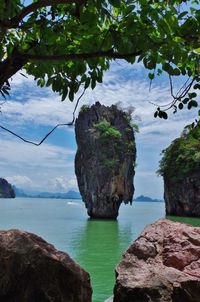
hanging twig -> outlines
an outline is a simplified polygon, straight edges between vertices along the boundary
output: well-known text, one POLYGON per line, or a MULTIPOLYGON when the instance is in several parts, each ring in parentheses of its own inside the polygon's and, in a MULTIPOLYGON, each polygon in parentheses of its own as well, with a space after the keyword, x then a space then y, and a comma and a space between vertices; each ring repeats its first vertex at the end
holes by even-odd
POLYGON ((55 129, 61 126, 71 126, 73 125, 75 120, 75 116, 76 110, 78 106, 80 100, 83 96, 85 92, 85 88, 83 92, 76 101, 76 104, 73 113, 73 118, 71 122, 67 123, 61 123, 56 125, 51 131, 46 134, 42 140, 38 143, 36 143, 32 141, 26 139, 12 131, 8 129, 7 128, 0 125, 0 128, 9 133, 15 136, 21 140, 25 142, 36 146, 40 146, 47 138, 55 129))

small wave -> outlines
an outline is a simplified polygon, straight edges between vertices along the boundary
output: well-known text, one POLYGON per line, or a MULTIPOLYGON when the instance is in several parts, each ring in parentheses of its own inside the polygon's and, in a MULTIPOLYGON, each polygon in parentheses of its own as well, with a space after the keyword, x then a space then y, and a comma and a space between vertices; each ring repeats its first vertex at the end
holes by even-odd
POLYGON ((80 204, 76 202, 71 201, 67 202, 68 205, 72 205, 79 206, 80 204))

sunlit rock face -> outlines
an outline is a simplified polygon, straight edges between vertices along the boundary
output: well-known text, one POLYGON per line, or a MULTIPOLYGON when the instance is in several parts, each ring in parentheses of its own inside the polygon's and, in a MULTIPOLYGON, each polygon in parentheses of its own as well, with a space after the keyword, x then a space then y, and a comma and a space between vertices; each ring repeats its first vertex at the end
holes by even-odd
POLYGON ((114 302, 146 302, 150 301, 155 302, 200 302, 200 228, 191 226, 184 223, 174 222, 165 219, 161 219, 150 225, 146 226, 144 230, 123 255, 121 260, 116 269, 116 280, 114 290, 114 302))
POLYGON ((77 178, 79 189, 88 212, 88 215, 93 218, 112 219, 116 219, 118 215, 118 211, 122 202, 131 203, 132 201, 134 190, 133 182, 136 153, 134 134, 133 128, 131 124, 131 118, 129 114, 120 110, 116 106, 106 107, 98 102, 90 107, 82 107, 75 124, 76 137, 78 148, 75 160, 75 171, 77 178))

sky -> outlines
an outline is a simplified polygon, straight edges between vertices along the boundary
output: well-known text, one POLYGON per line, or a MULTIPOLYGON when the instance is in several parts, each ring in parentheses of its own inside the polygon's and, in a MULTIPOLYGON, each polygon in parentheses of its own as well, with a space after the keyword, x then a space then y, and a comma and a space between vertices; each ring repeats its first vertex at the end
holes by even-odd
MULTIPOLYGON (((156 198, 163 198, 163 179, 156 174, 161 156, 161 151, 167 147, 174 139, 180 135, 185 125, 192 123, 197 116, 198 108, 180 111, 176 114, 170 112, 168 120, 155 119, 153 115, 157 108, 151 103, 162 104, 168 103, 171 99, 168 77, 162 76, 154 80, 149 91, 150 83, 148 77, 148 73, 141 64, 131 65, 122 61, 116 61, 111 64, 110 70, 105 73, 103 83, 97 85, 94 90, 88 89, 80 102, 77 114, 83 104, 93 105, 96 101, 108 106, 121 102, 121 106, 125 109, 131 105, 135 108, 131 118, 139 125, 139 133, 136 134, 137 162, 136 172, 134 180, 135 192, 134 196, 144 195, 156 198)), ((1 170, 0 177, 6 178, 9 182, 26 191, 66 192, 70 190, 78 191, 77 183, 74 171, 74 159, 76 151, 76 145, 74 127, 60 127, 40 146, 36 146, 25 143, 7 132, 0 130, 0 162, 1 170)), ((18 72, 11 81, 11 94, 1 106, 1 115, 0 125, 6 127, 27 139, 38 142, 58 123, 66 123, 71 121, 75 103, 71 103, 67 98, 63 103, 59 95, 51 92, 50 88, 38 88, 32 77, 25 78, 18 72)), ((175 90, 181 85, 179 80, 174 84, 175 90)))

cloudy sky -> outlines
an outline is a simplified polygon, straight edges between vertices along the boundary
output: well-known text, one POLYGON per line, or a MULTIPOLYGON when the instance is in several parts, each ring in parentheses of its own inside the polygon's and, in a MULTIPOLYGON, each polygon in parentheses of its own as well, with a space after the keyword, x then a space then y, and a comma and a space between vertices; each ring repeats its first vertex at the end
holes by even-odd
MULTIPOLYGON (((156 108, 152 103, 162 104, 170 101, 170 92, 168 80, 164 75, 154 81, 149 92, 149 80, 146 72, 141 64, 129 65, 120 60, 112 64, 111 68, 105 75, 103 84, 98 84, 94 91, 88 90, 81 100, 79 108, 84 104, 92 104, 98 101, 103 104, 110 105, 121 102, 123 107, 134 106, 133 120, 139 125, 140 131, 136 136, 137 152, 137 167, 134 181, 135 187, 135 197, 141 194, 162 199, 163 193, 163 186, 162 179, 156 175, 161 151, 169 145, 172 140, 179 136, 184 126, 193 121, 197 115, 197 109, 183 110, 175 114, 171 113, 168 120, 155 119, 153 115, 156 108)), ((76 150, 76 145, 73 127, 60 127, 39 147, 25 143, 0 129, 0 155, 1 175, 13 184, 27 191, 45 191, 64 192, 70 190, 78 190, 74 169, 74 158, 76 150)), ((37 142, 41 140, 48 131, 58 123, 66 123, 71 121, 75 104, 69 101, 61 102, 60 97, 46 88, 38 88, 31 77, 27 79, 19 74, 12 78, 12 88, 11 95, 1 107, 1 116, 0 125, 6 127, 27 139, 37 142)), ((178 88, 180 82, 173 84, 178 88)))

